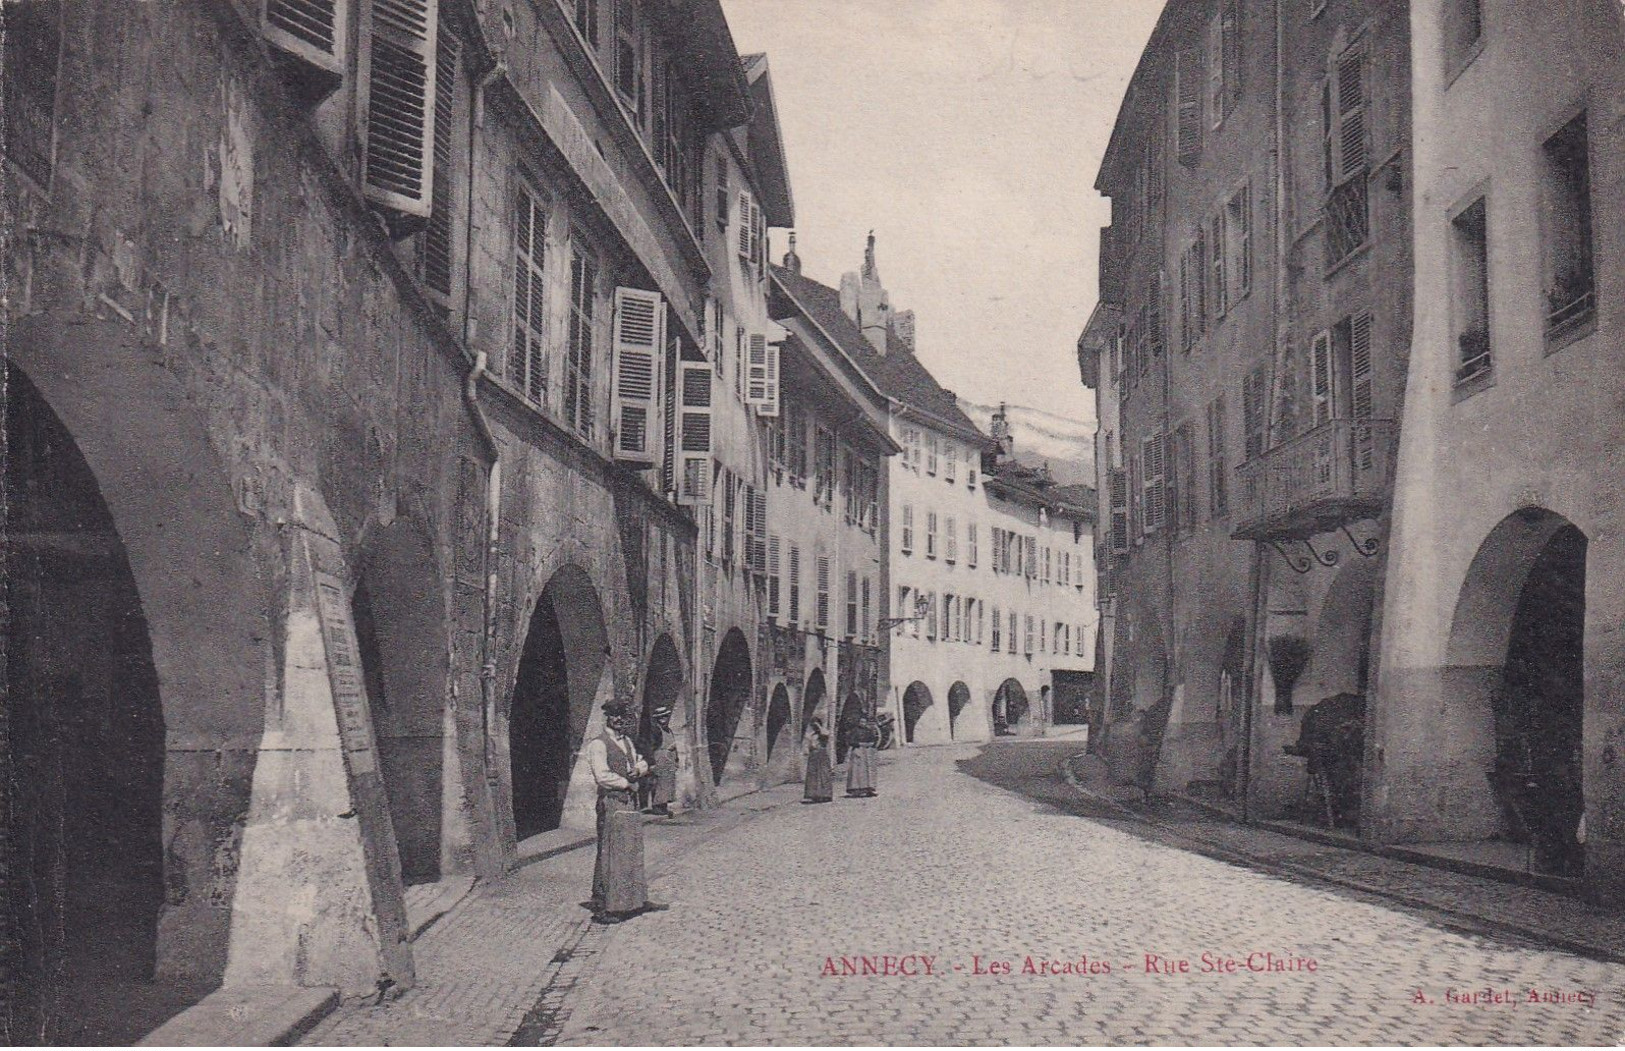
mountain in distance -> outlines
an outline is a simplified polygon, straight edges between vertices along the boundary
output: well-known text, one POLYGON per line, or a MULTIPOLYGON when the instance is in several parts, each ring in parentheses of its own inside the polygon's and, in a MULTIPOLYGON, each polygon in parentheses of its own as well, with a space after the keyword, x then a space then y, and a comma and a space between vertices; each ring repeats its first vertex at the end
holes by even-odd
MULTIPOLYGON (((1036 467, 1046 463, 1056 482, 1063 485, 1083 484, 1093 487, 1096 483, 1093 444, 1097 426, 1094 420, 1073 419, 1031 407, 1006 405, 1005 412, 1013 444, 1013 458, 1023 465, 1036 467)), ((984 405, 956 396, 959 408, 985 433, 991 433, 991 419, 998 405, 984 405)))

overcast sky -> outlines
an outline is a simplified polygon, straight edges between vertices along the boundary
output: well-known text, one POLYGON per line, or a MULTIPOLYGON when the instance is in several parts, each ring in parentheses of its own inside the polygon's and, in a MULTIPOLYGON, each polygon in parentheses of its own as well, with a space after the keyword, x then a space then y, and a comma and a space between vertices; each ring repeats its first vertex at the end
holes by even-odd
MULTIPOLYGON (((1093 419, 1092 396, 1079 384, 1074 345, 1094 303, 1098 228, 1109 220, 1109 209, 1091 188, 1122 96, 1163 0, 722 0, 740 52, 768 52, 796 207, 798 249, 807 275, 831 285, 860 264, 867 231, 876 230, 879 269, 896 308, 917 310, 919 355, 946 388, 983 403, 1003 399, 1082 419, 1093 419)), ((784 253, 784 236, 774 234, 775 261, 784 253)))

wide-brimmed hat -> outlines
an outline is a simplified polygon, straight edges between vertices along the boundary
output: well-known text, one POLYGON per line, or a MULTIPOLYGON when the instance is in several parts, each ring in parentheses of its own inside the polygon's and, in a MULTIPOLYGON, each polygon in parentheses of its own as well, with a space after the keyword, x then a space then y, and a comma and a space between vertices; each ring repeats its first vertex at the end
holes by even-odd
POLYGON ((651 710, 651 716, 655 718, 664 718, 669 717, 672 713, 672 708, 669 706, 659 706, 651 710))

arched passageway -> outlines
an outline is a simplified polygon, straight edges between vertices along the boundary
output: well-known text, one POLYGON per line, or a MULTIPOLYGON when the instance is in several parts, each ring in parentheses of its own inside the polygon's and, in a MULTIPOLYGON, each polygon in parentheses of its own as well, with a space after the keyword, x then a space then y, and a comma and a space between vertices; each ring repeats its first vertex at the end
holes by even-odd
POLYGON ((1018 680, 1010 678, 1003 681, 995 692, 994 703, 994 720, 996 733, 1014 733, 1023 725, 1029 714, 1029 702, 1026 692, 1018 680))
POLYGON ((513 815, 517 840, 560 827, 576 754, 580 751, 607 657, 607 636, 597 593, 584 569, 571 565, 561 568, 545 586, 531 616, 517 674, 509 713, 509 751, 513 815))
POLYGON ((653 713, 660 708, 670 708, 673 730, 683 722, 679 719, 684 679, 683 667, 677 648, 669 634, 662 634, 652 647, 645 677, 640 712, 638 741, 652 743, 655 730, 653 713))
POLYGON ((956 730, 958 719, 969 704, 971 697, 970 691, 967 685, 961 681, 957 681, 949 688, 948 701, 949 729, 951 738, 956 736, 956 730))
POLYGON ((735 738, 750 699, 753 679, 750 652, 744 634, 737 628, 732 628, 725 635, 714 665, 710 685, 706 723, 711 769, 715 785, 722 784, 730 766, 730 758, 735 758, 733 773, 742 774, 745 755, 735 756, 735 738))
POLYGON ((767 717, 766 738, 767 758, 771 762, 776 755, 782 758, 793 750, 791 738, 791 710, 788 691, 781 682, 775 686, 772 692, 767 717))
POLYGON ((1502 836, 1515 842, 1528 844, 1536 870, 1563 876, 1581 875, 1585 851, 1576 834, 1584 805, 1581 751, 1583 741, 1585 602, 1587 538, 1563 517, 1541 508, 1526 508, 1503 520, 1483 542, 1465 580, 1452 627, 1449 659, 1458 666, 1482 672, 1462 682, 1492 714, 1479 724, 1492 738, 1480 743, 1492 756, 1488 778, 1502 836))
POLYGON ((913 744, 918 723, 924 712, 932 705, 933 701, 929 688, 921 681, 914 681, 905 690, 903 700, 904 734, 905 743, 913 744))
POLYGON ((813 718, 821 718, 828 730, 828 715, 823 710, 827 690, 825 677, 821 669, 814 669, 808 677, 802 700, 802 733, 805 734, 813 718))
POLYGON ((122 1031, 108 1013, 131 1011, 133 1005, 105 1003, 111 983, 146 982, 154 976, 165 891, 163 820, 166 729, 149 625, 127 551, 97 480, 71 433, 21 371, 7 368, 5 574, 9 619, 5 656, 8 807, 5 883, 13 954, 8 969, 17 999, 6 1004, 8 1032, 23 1043, 120 1043, 141 1034, 122 1031))
POLYGON ((432 545, 424 531, 409 519, 397 519, 393 525, 375 531, 364 540, 352 607, 368 697, 373 715, 381 772, 404 881, 409 884, 435 881, 441 875, 443 772, 448 656, 445 612, 432 545))

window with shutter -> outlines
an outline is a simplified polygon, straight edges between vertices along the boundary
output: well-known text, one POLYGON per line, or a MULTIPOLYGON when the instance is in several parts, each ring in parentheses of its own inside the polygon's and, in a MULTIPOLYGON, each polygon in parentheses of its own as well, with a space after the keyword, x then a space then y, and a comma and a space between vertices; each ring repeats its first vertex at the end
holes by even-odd
POLYGON ((739 257, 748 262, 754 258, 754 248, 753 203, 751 193, 741 189, 738 194, 738 205, 737 216, 738 224, 736 249, 739 257))
POLYGON ((993 653, 1001 652, 1002 647, 1002 613, 999 607, 995 606, 991 608, 991 640, 990 647, 993 653))
MULTIPOLYGON (((0 113, 4 114, 3 152, 5 158, 43 189, 49 189, 54 168, 56 115, 61 53, 63 4, 58 0, 31 0, 21 3, 7 1, 4 6, 3 52, 0 56, 0 113)), ((332 2, 311 4, 331 17, 332 2)))
POLYGON ((589 45, 594 49, 598 48, 600 41, 599 6, 601 0, 574 0, 574 22, 578 30, 589 45))
POLYGON ((665 342, 664 324, 665 316, 663 298, 657 293, 631 288, 617 288, 614 297, 612 418, 615 426, 614 452, 617 459, 650 465, 657 461, 656 427, 658 399, 657 378, 664 372, 660 354, 665 342))
MULTIPOLYGON (((564 384, 564 414, 567 425, 585 440, 594 437, 596 417, 593 391, 595 362, 595 312, 598 263, 579 232, 572 237, 571 249, 570 292, 564 384)), ((647 432, 651 422, 646 409, 643 441, 652 447, 652 438, 647 432)), ((658 337, 652 347, 657 351, 660 344, 658 337)), ((647 407, 652 408, 652 392, 647 407)), ((650 383, 652 388, 653 374, 651 370, 650 383)))
POLYGON ((798 545, 793 543, 789 545, 787 556, 787 569, 788 573, 786 613, 788 622, 796 625, 800 620, 800 554, 798 545))
POLYGON ((1035 538, 1031 537, 1023 537, 1023 547, 1025 558, 1025 577, 1029 580, 1036 580, 1038 575, 1037 546, 1035 538))
POLYGON ((1188 421, 1180 424, 1176 431, 1177 460, 1171 473, 1177 477, 1177 491, 1168 498, 1176 509, 1179 530, 1188 532, 1194 529, 1197 521, 1197 490, 1195 468, 1194 429, 1188 421))
POLYGON ((845 634, 848 639, 854 638, 858 635, 859 625, 858 576, 856 572, 849 570, 847 575, 846 588, 846 613, 845 634))
POLYGON ((729 182, 728 161, 725 153, 719 153, 716 158, 715 191, 715 223, 721 229, 726 230, 729 223, 730 203, 732 199, 729 182))
POLYGON ((1229 289, 1227 283, 1226 235, 1224 211, 1222 210, 1211 219, 1209 246, 1211 299, 1215 319, 1222 318, 1229 310, 1229 289))
POLYGON ((932 433, 927 435, 927 450, 926 471, 928 475, 935 476, 938 471, 938 440, 936 434, 932 433))
POLYGON ((1229 299, 1237 302, 1249 294, 1252 282, 1252 221, 1250 191, 1250 183, 1244 185, 1228 202, 1224 212, 1226 225, 1225 242, 1230 258, 1226 276, 1235 292, 1229 299))
POLYGON ((865 576, 861 582, 861 605, 860 636, 866 640, 871 638, 872 612, 872 587, 871 578, 865 576))
POLYGON ((417 275, 427 289, 441 297, 441 306, 452 293, 453 267, 453 208, 451 170, 460 41, 443 23, 438 30, 436 50, 435 101, 433 132, 434 167, 431 182, 431 209, 427 225, 418 243, 417 275))
POLYGON ((781 537, 774 535, 767 539, 767 570, 768 616, 776 620, 781 615, 782 579, 782 566, 781 537))
POLYGON ((958 452, 958 447, 951 443, 945 443, 944 450, 943 476, 948 483, 954 483, 956 479, 958 452))
POLYGON ((1207 66, 1207 116, 1210 126, 1216 130, 1224 121, 1227 96, 1225 90, 1223 14, 1217 11, 1211 18, 1208 26, 1206 56, 1207 66))
POLYGON ((762 401, 757 405, 757 412, 760 417, 777 418, 781 411, 781 388, 780 384, 781 346, 771 343, 765 343, 765 370, 762 401))
POLYGON ((1202 50, 1198 45, 1181 50, 1176 58, 1174 85, 1176 119, 1177 159, 1183 166, 1192 167, 1199 163, 1202 149, 1203 115, 1203 74, 1202 50))
POLYGON ((900 548, 903 554, 911 554, 914 546, 914 510, 912 505, 904 504, 901 510, 901 534, 900 548))
POLYGON ((753 559, 753 570, 759 575, 764 575, 768 572, 767 545, 767 497, 764 491, 753 486, 750 490, 754 498, 754 505, 751 511, 750 524, 754 544, 753 559))
POLYGON ((369 0, 366 39, 367 57, 362 87, 363 189, 369 201, 399 216, 420 219, 429 216, 432 203, 433 154, 438 0, 369 0))
POLYGON ((541 198, 522 186, 517 192, 514 260, 513 331, 505 378, 531 402, 539 406, 545 406, 548 386, 546 337, 546 285, 545 276, 546 210, 541 198))
POLYGON ((1221 518, 1228 514, 1227 497, 1228 475, 1225 424, 1225 398, 1221 395, 1206 407, 1206 427, 1209 461, 1209 513, 1212 518, 1221 518))
POLYGON ((1030 657, 1034 652, 1034 642, 1035 632, 1034 617, 1030 614, 1024 616, 1024 646, 1023 653, 1030 657))
POLYGON ((944 523, 945 537, 945 560, 950 563, 957 562, 958 553, 957 542, 957 525, 955 516, 947 516, 944 523))
POLYGON ((816 600, 815 615, 815 623, 818 632, 825 632, 829 629, 830 607, 830 559, 825 556, 818 556, 815 565, 816 600))
MULTIPOLYGON (((1151 355, 1161 355, 1165 347, 1163 315, 1164 276, 1162 268, 1158 268, 1148 276, 1147 283, 1145 313, 1145 322, 1142 332, 1142 337, 1146 344, 1145 350, 1151 355)), ((1140 357, 1140 369, 1142 376, 1146 370, 1146 354, 1142 353, 1140 357)))
POLYGON ((1263 455, 1266 445, 1268 420, 1267 415, 1267 400, 1268 394, 1267 365, 1260 364, 1245 376, 1243 382, 1243 418, 1246 460, 1251 460, 1263 455))
POLYGON ((967 567, 976 568, 979 556, 978 527, 975 522, 968 522, 966 532, 967 554, 967 567))
POLYGON ((1141 474, 1144 532, 1148 535, 1155 533, 1165 525, 1166 451, 1166 437, 1160 433, 1142 440, 1141 474))
POLYGON ((1366 242, 1369 231, 1369 214, 1367 178, 1369 163, 1369 144, 1363 48, 1355 47, 1345 51, 1337 61, 1333 79, 1328 80, 1322 108, 1327 116, 1327 167, 1331 185, 1325 215, 1327 266, 1334 266, 1366 242))
POLYGON ((693 505, 710 503, 711 498, 711 480, 713 377, 708 362, 679 362, 678 435, 678 503, 693 505))
MULTIPOLYGON (((261 9, 261 28, 266 41, 282 53, 298 60, 301 66, 300 75, 291 79, 300 97, 309 102, 317 101, 341 84, 346 60, 345 35, 349 21, 348 0, 265 0, 261 9)), ((59 3, 8 4, 7 35, 29 28, 16 14, 36 7, 42 14, 47 8, 60 9, 59 3)), ((7 111, 15 128, 19 112, 8 107, 7 111)), ((55 64, 56 54, 53 48, 49 58, 55 64)))
POLYGON ((1360 312, 1350 319, 1350 369, 1351 387, 1350 408, 1353 418, 1368 419, 1374 415, 1373 383, 1374 378, 1371 341, 1372 317, 1369 312, 1360 312))
POLYGON ((928 511, 926 517, 926 544, 925 553, 927 558, 936 558, 938 553, 937 543, 938 533, 938 517, 936 511, 928 511))
POLYGON ((1313 426, 1324 423, 1332 418, 1334 405, 1332 350, 1331 334, 1328 329, 1315 334, 1312 340, 1310 360, 1310 372, 1313 413, 1313 426))
POLYGON ((1207 331, 1209 311, 1207 271, 1207 242, 1205 230, 1199 225, 1195 242, 1192 248, 1192 271, 1193 323, 1198 337, 1207 331))
POLYGON ((623 0, 615 0, 616 48, 614 58, 615 80, 617 90, 634 115, 635 121, 642 118, 643 54, 637 4, 623 0))

